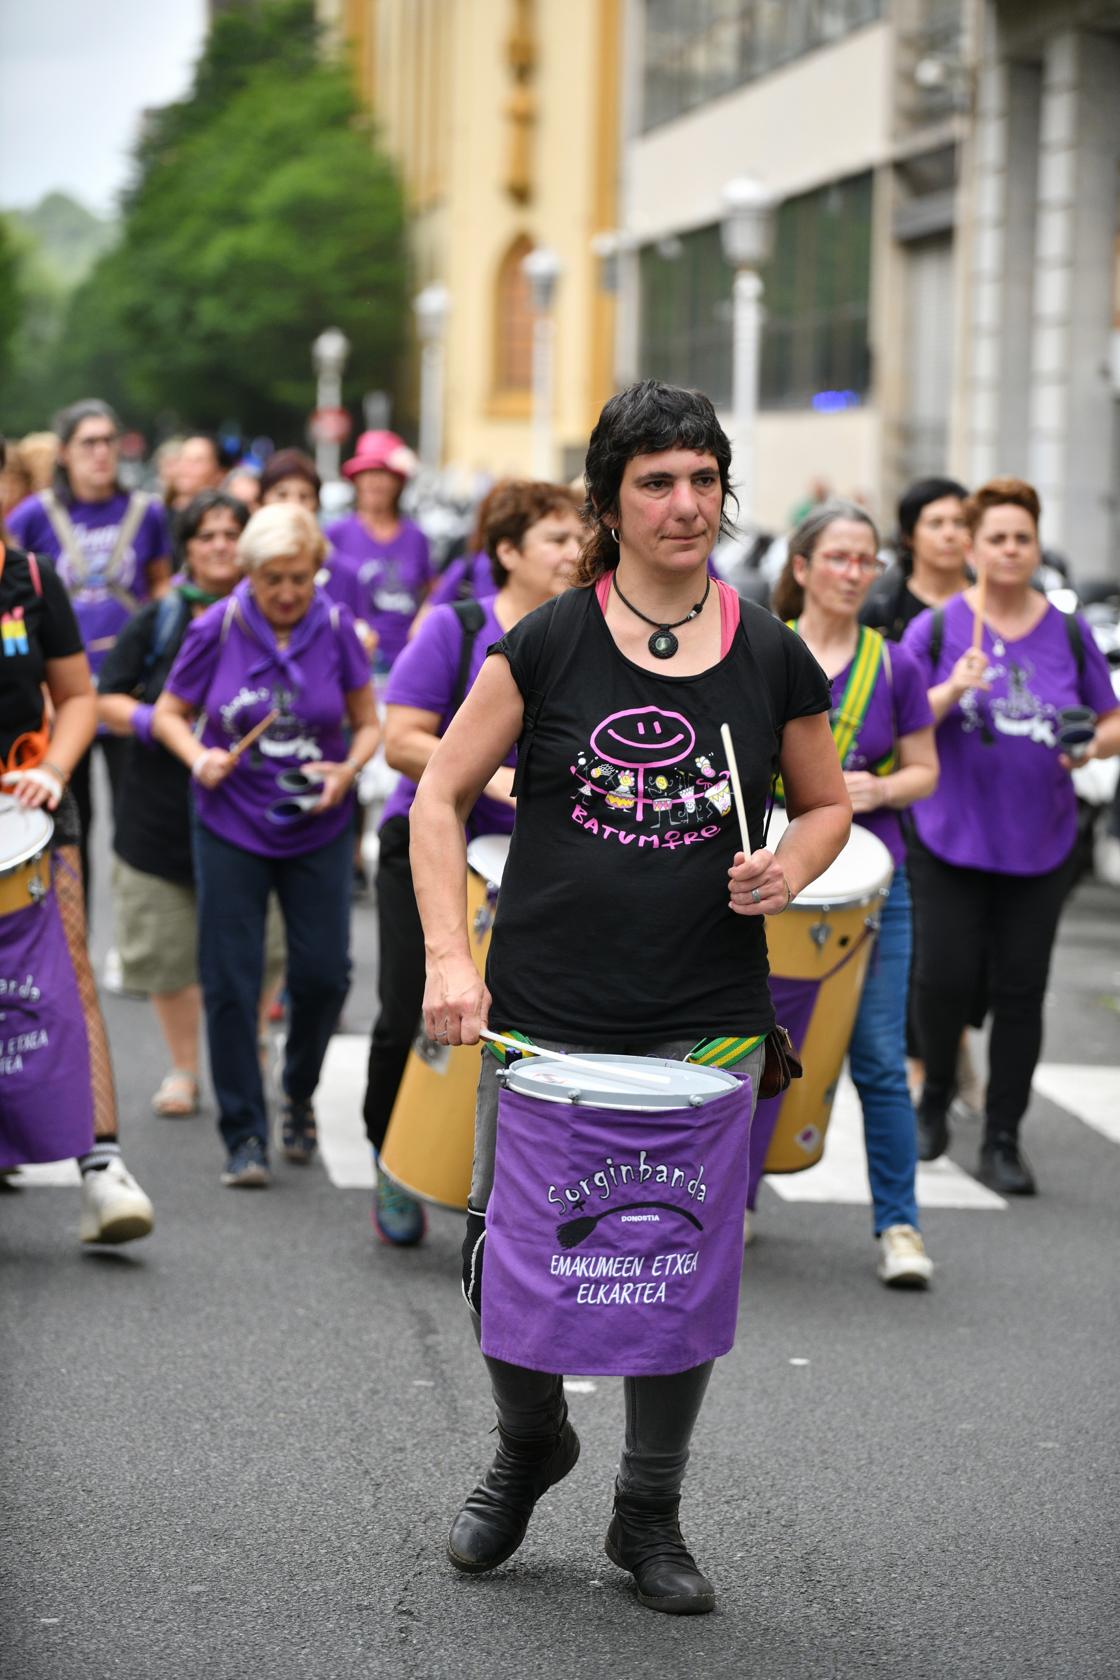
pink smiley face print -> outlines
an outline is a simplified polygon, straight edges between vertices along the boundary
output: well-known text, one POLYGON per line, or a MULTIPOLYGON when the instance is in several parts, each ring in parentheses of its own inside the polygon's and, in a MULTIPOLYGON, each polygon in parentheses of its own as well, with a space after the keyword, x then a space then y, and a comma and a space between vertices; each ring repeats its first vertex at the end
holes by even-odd
POLYGON ((692 753, 696 740, 695 730, 682 714, 650 706, 615 713, 601 722, 591 736, 591 751, 607 763, 633 770, 660 768, 677 763, 692 753))

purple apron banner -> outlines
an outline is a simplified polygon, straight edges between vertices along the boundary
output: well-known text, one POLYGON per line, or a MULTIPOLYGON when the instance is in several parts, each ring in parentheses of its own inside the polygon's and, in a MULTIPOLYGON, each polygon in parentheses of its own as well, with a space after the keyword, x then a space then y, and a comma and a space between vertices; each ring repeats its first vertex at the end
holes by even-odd
POLYGON ((24 1164, 69 1159, 89 1151, 93 1141, 93 1112, 88 1041, 80 998, 54 891, 36 905, 0 917, 0 1171, 24 1164))
POLYGON ((484 1354, 544 1372, 616 1375, 672 1374, 727 1353, 735 1340, 742 1262, 742 1230, 751 1110, 751 1083, 745 1078, 737 1088, 698 1107, 650 1112, 549 1102, 504 1089, 500 1094, 494 1184, 487 1209, 481 1343, 484 1354))
MULTIPOLYGON (((820 990, 820 981, 808 979, 783 979, 771 974, 769 984, 776 1019, 789 1033, 795 1048, 799 1051, 804 1043, 820 990)), ((778 1096, 758 1102, 751 1128, 749 1156, 749 1179, 746 1204, 750 1210, 754 1210, 771 1141, 778 1122, 785 1093, 778 1096)))

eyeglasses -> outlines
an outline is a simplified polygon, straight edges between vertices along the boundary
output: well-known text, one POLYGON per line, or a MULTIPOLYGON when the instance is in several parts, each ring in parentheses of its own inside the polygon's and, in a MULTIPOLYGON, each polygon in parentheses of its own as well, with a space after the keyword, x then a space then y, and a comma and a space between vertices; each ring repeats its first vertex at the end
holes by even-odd
POLYGON ((208 544, 220 541, 237 542, 240 536, 240 528, 227 529, 220 528, 202 532, 197 532, 189 540, 193 542, 208 544))
POLYGON ((885 569, 885 563, 876 556, 841 552, 829 552, 813 556, 813 560, 818 560, 835 573, 844 574, 854 565, 864 577, 881 575, 885 569))
POLYGON ((101 447, 112 448, 118 441, 117 434, 98 434, 73 440, 74 446, 89 451, 101 447))

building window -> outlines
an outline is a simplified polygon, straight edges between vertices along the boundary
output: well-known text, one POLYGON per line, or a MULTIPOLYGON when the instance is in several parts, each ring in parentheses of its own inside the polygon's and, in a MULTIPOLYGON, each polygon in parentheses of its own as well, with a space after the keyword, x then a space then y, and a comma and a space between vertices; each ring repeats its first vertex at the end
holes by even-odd
POLYGON ((647 130, 702 105, 818 47, 831 43, 882 16, 883 0, 645 0, 642 127, 647 130))
MULTIPOLYGON (((759 400, 767 408, 813 407, 820 412, 859 405, 871 386, 868 334, 871 243, 872 175, 864 174, 782 202, 778 212, 773 255, 764 273, 764 315, 759 400)), ((705 391, 720 408, 731 402, 731 271, 723 258, 717 224, 643 248, 640 257, 642 374, 705 391)))
POLYGON ((522 270, 522 263, 533 247, 527 236, 517 237, 505 253, 498 271, 495 302, 495 388, 497 393, 528 393, 531 389, 533 320, 531 287, 522 270))

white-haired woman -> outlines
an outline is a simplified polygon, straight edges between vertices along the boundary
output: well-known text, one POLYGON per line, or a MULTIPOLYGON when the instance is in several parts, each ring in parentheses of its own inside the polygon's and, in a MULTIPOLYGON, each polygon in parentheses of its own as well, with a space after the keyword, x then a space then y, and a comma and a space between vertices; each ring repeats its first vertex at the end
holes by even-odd
POLYGON ((277 892, 286 926, 291 1013, 283 1079, 282 1149, 288 1161, 309 1162, 317 1143, 312 1102, 326 1048, 349 986, 349 916, 354 782, 380 738, 366 659, 347 608, 330 602, 314 582, 324 541, 312 516, 296 504, 266 506, 251 518, 237 546, 245 577, 228 601, 217 603, 192 624, 155 709, 154 734, 190 767, 195 785, 195 857, 199 899, 199 963, 220 1129, 228 1156, 222 1182, 240 1188, 268 1183, 268 1130, 257 1044, 264 925, 269 892, 277 892))

